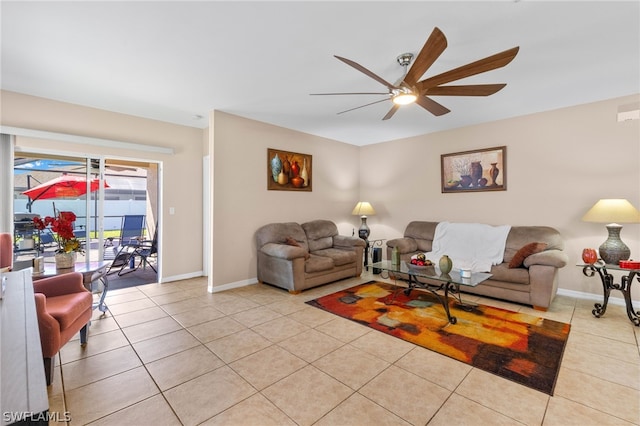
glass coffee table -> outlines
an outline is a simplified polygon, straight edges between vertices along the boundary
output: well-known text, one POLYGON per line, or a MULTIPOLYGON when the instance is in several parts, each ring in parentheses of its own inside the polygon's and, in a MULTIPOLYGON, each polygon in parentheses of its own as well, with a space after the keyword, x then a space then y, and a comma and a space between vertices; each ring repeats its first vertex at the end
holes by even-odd
POLYGON ((397 279, 406 279, 408 282, 408 288, 398 288, 389 304, 393 303, 399 291, 404 291, 408 296, 414 288, 428 291, 435 295, 444 308, 448 321, 454 325, 457 321, 456 317, 452 316, 449 309, 449 293, 457 293, 459 299, 460 286, 465 286, 474 287, 491 277, 493 274, 482 272, 473 272, 469 278, 461 277, 459 271, 452 270, 449 274, 441 274, 439 270, 434 266, 428 266, 420 267, 409 264, 403 261, 395 265, 390 260, 387 260, 371 264, 371 268, 377 268, 383 270, 388 271, 390 278, 397 279), (398 274, 404 274, 407 278, 400 275, 398 274), (443 294, 438 293, 443 291, 443 294))

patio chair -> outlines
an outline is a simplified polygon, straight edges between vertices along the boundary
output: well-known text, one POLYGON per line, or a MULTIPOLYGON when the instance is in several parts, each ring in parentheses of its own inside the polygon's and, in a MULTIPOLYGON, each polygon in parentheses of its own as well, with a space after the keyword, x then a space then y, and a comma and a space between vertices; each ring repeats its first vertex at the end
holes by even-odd
POLYGON ((112 274, 117 271, 119 277, 137 270, 142 266, 144 270, 148 266, 157 274, 157 270, 153 263, 148 262, 150 258, 157 257, 157 226, 153 240, 133 240, 130 244, 121 245, 107 273, 112 274), (136 258, 140 259, 136 265, 136 258))
POLYGON ((144 270, 148 265, 154 272, 158 273, 155 267, 155 265, 149 262, 149 258, 153 257, 157 258, 157 226, 154 235, 153 240, 147 240, 141 241, 139 246, 135 250, 134 256, 140 257, 140 261, 135 269, 137 269, 142 265, 144 270))
MULTIPOLYGON (((138 241, 142 240, 145 228, 145 215, 124 215, 122 219, 121 229, 118 246, 123 246, 138 241)), ((105 239, 104 247, 114 246, 113 242, 116 237, 109 237, 105 239)))

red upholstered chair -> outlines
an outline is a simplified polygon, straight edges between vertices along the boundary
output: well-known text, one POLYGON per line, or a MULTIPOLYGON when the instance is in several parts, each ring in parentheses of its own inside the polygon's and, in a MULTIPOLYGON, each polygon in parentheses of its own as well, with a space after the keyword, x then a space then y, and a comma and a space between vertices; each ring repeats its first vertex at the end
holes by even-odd
POLYGON ((87 341, 87 332, 92 313, 92 294, 83 286, 83 275, 77 271, 65 274, 33 281, 36 306, 47 385, 52 384, 54 368, 53 358, 59 351, 76 333, 80 332, 80 343, 84 346, 87 341))
POLYGON ((7 233, 0 233, 0 269, 7 268, 11 268, 13 259, 13 239, 11 234, 7 233))

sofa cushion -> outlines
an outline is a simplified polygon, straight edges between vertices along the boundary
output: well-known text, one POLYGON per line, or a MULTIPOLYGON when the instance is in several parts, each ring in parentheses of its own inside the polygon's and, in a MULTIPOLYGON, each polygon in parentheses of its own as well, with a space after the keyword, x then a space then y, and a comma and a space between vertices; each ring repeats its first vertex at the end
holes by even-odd
POLYGON ((316 220, 304 223, 301 226, 305 233, 309 247, 309 251, 312 252, 333 247, 333 237, 338 235, 338 229, 334 222, 326 220, 316 220))
POLYGON ((555 249, 560 250, 564 250, 564 243, 560 234, 556 229, 544 226, 512 226, 507 238, 504 258, 504 262, 510 262, 514 255, 526 244, 534 242, 542 242, 547 243, 547 250, 555 249))
POLYGON ((521 284, 529 284, 530 280, 530 277, 528 269, 522 268, 509 268, 508 263, 501 263, 501 264, 492 266, 491 271, 492 276, 491 276, 490 280, 514 283, 521 284))
POLYGON ((305 261, 305 272, 308 273, 319 272, 329 270, 334 267, 334 261, 329 257, 314 255, 316 254, 312 253, 309 259, 305 261))
POLYGON ((533 254, 541 252, 546 249, 547 245, 546 243, 538 242, 533 242, 524 245, 515 253, 513 257, 509 262, 508 267, 511 268, 518 268, 522 266, 525 259, 529 256, 533 254))
POLYGON ((312 253, 319 256, 330 257, 333 261, 335 266, 339 266, 347 264, 356 262, 356 254, 355 250, 344 250, 331 248, 315 251, 312 253))
POLYGON ((439 222, 414 221, 408 224, 404 233, 404 237, 413 238, 417 244, 417 250, 423 252, 428 252, 432 250, 432 245, 436 227, 439 222))

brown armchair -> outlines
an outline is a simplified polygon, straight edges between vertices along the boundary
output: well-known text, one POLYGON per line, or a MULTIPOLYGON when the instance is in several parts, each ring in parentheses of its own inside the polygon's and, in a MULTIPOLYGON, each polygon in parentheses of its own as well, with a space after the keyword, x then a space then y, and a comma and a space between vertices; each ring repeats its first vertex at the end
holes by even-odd
MULTIPOLYGON (((37 317, 47 385, 51 385, 54 370, 53 358, 59 351, 76 333, 80 332, 80 341, 82 345, 86 344, 88 327, 92 314, 93 294, 83 286, 83 274, 76 271, 64 274, 35 280, 33 283, 37 317)), ((13 239, 10 233, 0 233, 0 268, 12 268, 13 252, 13 239)))
POLYGON ((53 358, 59 351, 76 333, 80 332, 80 343, 84 346, 87 341, 87 332, 92 313, 92 294, 83 286, 83 275, 77 271, 34 281, 34 288, 36 307, 47 385, 51 385, 54 370, 53 358))
POLYGON ((12 266, 13 260, 13 238, 11 234, 7 233, 0 233, 0 269, 9 268, 9 270, 12 266))

